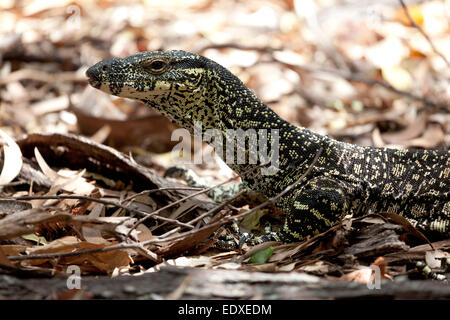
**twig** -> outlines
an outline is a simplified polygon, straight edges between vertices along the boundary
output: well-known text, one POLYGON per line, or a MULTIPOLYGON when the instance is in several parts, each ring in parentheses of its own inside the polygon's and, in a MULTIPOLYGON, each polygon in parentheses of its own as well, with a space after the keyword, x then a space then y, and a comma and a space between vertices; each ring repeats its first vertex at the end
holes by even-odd
POLYGON ((429 36, 424 31, 414 20, 411 16, 407 7, 404 1, 403 0, 399 0, 400 3, 411 25, 419 31, 424 37, 428 42, 434 52, 440 56, 446 63, 450 68, 450 64, 449 62, 446 58, 435 46, 433 42, 429 36))
POLYGON ((219 221, 204 226, 198 229, 188 231, 180 235, 174 236, 169 238, 161 239, 152 239, 142 242, 142 245, 147 245, 160 242, 164 242, 176 240, 201 231, 207 228, 210 228, 214 226, 218 226, 241 218, 265 206, 274 202, 282 196, 289 192, 303 180, 311 171, 318 160, 321 153, 323 149, 321 147, 316 154, 312 162, 308 168, 300 177, 297 181, 287 187, 280 193, 261 204, 236 216, 229 216, 225 217, 219 221))
MULTIPOLYGON (((208 192, 216 188, 232 181, 236 179, 236 177, 232 177, 232 178, 210 187, 204 189, 182 198, 165 206, 158 209, 144 217, 138 220, 128 232, 127 236, 129 236, 131 233, 137 226, 145 221, 151 217, 159 213, 164 210, 174 206, 184 201, 194 197, 208 192)), ((244 174, 250 172, 259 168, 266 165, 265 163, 254 167, 253 167, 246 171, 244 174)), ((189 227, 193 228, 193 225, 189 227)))
MULTIPOLYGON (((196 204, 192 206, 191 207, 184 211, 175 218, 179 219, 182 218, 184 216, 194 210, 198 208, 199 206, 199 204, 196 204)), ((152 233, 156 230, 166 225, 169 222, 164 222, 151 228, 150 230, 152 233)), ((192 227, 188 229, 193 229, 196 227, 192 226, 192 227)), ((189 223, 187 223, 187 225, 192 225, 189 223)))
POLYGON ((242 190, 237 193, 231 198, 224 201, 217 206, 206 212, 197 217, 187 223, 191 225, 207 216, 212 214, 226 206, 238 198, 244 193, 246 192, 246 190, 242 190))
POLYGON ((203 188, 195 187, 165 187, 161 188, 148 190, 145 190, 136 194, 130 196, 120 201, 120 203, 126 202, 131 200, 142 195, 149 195, 149 194, 161 191, 180 190, 192 191, 196 191, 201 189, 203 188))

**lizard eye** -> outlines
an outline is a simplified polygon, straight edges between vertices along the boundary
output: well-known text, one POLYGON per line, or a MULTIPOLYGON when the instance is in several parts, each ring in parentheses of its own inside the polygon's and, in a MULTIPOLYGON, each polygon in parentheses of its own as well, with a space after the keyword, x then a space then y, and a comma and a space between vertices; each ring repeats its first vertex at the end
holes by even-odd
POLYGON ((168 64, 166 61, 162 60, 154 60, 149 63, 144 65, 143 68, 149 72, 156 74, 160 74, 166 71, 168 64))

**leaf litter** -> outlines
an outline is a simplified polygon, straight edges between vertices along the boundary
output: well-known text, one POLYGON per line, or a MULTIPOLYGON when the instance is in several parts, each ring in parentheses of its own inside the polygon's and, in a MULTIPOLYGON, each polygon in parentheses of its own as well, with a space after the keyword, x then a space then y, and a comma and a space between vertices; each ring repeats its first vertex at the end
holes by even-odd
MULTIPOLYGON (((81 266, 85 275, 131 273, 155 270, 166 264, 202 268, 237 269, 272 272, 306 272, 341 281, 370 282, 372 266, 380 266, 384 279, 408 273, 405 266, 413 260, 425 260, 433 268, 439 269, 437 261, 449 254, 449 240, 428 240, 410 225, 390 213, 362 218, 346 217, 340 225, 300 243, 285 244, 273 243, 254 248, 219 251, 210 240, 228 233, 220 221, 245 212, 250 204, 224 206, 215 210, 217 205, 202 193, 160 211, 156 211, 199 191, 190 189, 185 182, 163 177, 163 172, 174 163, 168 154, 175 143, 169 138, 176 127, 161 116, 128 100, 114 98, 88 88, 84 73, 86 68, 99 60, 113 56, 126 56, 139 50, 182 49, 203 54, 220 62, 236 74, 272 108, 287 120, 346 142, 383 147, 448 149, 450 145, 449 88, 449 44, 448 21, 441 1, 432 1, 408 6, 409 18, 399 3, 395 6, 381 5, 361 12, 355 3, 344 6, 335 1, 315 4, 306 16, 303 1, 249 1, 236 6, 226 1, 194 1, 187 4, 137 1, 127 8, 108 1, 99 5, 80 0, 65 2, 27 2, 22 7, 6 6, 0 13, 0 60, 0 133, 1 137, 0 212, 0 264, 19 269, 32 266, 61 274, 69 263, 81 266), (62 17, 69 2, 80 8, 82 23, 77 29, 62 17), (254 254, 266 256, 257 264, 247 264, 254 254), (236 17, 227 20, 223 12, 235 11, 236 17), (418 29, 429 35, 433 45, 418 29), (136 224, 142 217, 148 217, 144 223, 136 224)), ((218 161, 189 167, 214 185, 235 176, 218 161)), ((257 230, 268 220, 278 227, 282 219, 269 206, 244 218, 240 226, 257 230)))

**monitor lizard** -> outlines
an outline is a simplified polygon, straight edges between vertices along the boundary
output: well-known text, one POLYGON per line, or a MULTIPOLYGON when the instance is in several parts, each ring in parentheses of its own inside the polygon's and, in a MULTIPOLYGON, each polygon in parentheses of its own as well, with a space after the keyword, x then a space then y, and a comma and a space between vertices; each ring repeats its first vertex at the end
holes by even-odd
MULTIPOLYGON (((255 130, 266 129, 272 142, 274 129, 278 135, 278 170, 273 174, 261 174, 261 160, 256 163, 228 163, 230 167, 240 175, 245 185, 251 190, 268 198, 280 193, 299 179, 309 168, 318 151, 323 150, 304 181, 277 201, 276 206, 287 215, 283 227, 265 238, 287 242, 304 240, 306 236, 320 233, 339 223, 340 219, 346 214, 361 215, 370 212, 386 211, 399 214, 408 220, 420 231, 446 236, 450 235, 450 151, 440 150, 401 150, 361 146, 338 141, 305 128, 293 125, 281 118, 267 106, 228 69, 205 57, 180 50, 139 52, 126 58, 115 58, 102 61, 89 68, 86 73, 90 85, 107 93, 140 101, 161 113, 177 124, 194 133, 195 122, 201 122, 202 130, 215 129, 226 138, 229 129, 255 130)), ((250 147, 248 142, 244 148, 250 147)))

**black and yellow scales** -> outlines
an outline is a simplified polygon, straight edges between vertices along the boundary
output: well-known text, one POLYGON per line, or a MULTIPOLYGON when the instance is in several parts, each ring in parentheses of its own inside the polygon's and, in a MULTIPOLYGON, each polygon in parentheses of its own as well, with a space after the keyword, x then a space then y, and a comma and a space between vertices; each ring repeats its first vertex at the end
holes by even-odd
POLYGON ((228 70, 210 59, 183 51, 139 52, 126 58, 115 58, 102 61, 88 69, 86 73, 92 86, 103 91, 114 95, 138 100, 165 115, 174 122, 192 132, 195 121, 201 121, 203 130, 215 128, 225 136, 227 129, 277 129, 279 134, 279 169, 274 175, 262 175, 260 164, 229 164, 240 176, 249 189, 268 198, 275 196, 294 183, 309 169, 318 151, 322 150, 319 157, 302 183, 277 201, 276 206, 286 214, 284 226, 279 232, 273 234, 273 239, 287 242, 301 240, 306 236, 322 232, 337 224, 344 215, 351 214, 356 216, 368 213, 385 211, 399 214, 408 219, 418 230, 444 236, 450 235, 450 151, 402 150, 358 146, 338 141, 291 124, 281 118, 258 99, 256 95, 228 70))

